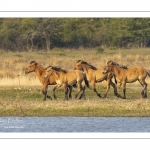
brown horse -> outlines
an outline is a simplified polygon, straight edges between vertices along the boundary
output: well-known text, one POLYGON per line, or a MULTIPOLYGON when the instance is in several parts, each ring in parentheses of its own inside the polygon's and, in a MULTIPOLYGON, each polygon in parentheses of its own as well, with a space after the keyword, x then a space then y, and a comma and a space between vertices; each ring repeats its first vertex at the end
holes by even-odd
POLYGON ((78 90, 77 94, 75 96, 76 99, 78 95, 82 90, 82 92, 79 98, 80 99, 84 96, 85 99, 85 85, 83 86, 82 84, 83 80, 88 88, 89 86, 89 85, 85 75, 82 71, 78 70, 69 71, 63 72, 61 71, 57 68, 50 66, 48 67, 47 67, 46 71, 46 75, 44 77, 46 78, 52 75, 54 75, 56 80, 57 86, 56 84, 55 88, 59 88, 59 87, 63 86, 65 90, 65 99, 68 99, 68 88, 66 87, 70 86, 74 86, 72 85, 77 84, 78 90))
MULTIPOLYGON (((43 95, 44 93, 44 99, 42 100, 46 100, 46 98, 48 98, 52 100, 51 96, 47 95, 48 84, 49 85, 56 85, 56 83, 55 76, 53 75, 50 76, 46 79, 43 78, 43 77, 46 73, 46 72, 45 68, 44 68, 35 61, 31 61, 28 67, 26 68, 25 73, 26 74, 33 72, 35 72, 38 77, 40 81, 43 85, 42 90, 43 95)), ((55 100, 57 98, 55 92, 55 86, 53 89, 53 94, 55 100)), ((71 93, 72 89, 71 88, 73 87, 68 87, 70 88, 69 97, 71 97, 71 93)), ((62 69, 61 71, 65 71, 64 72, 66 71, 62 69)))
POLYGON ((108 61, 107 64, 108 65, 104 68, 103 73, 106 74, 106 73, 111 72, 113 73, 115 77, 117 82, 120 83, 120 86, 122 83, 124 96, 122 98, 126 99, 126 83, 132 83, 136 81, 140 81, 139 82, 143 87, 143 89, 141 93, 142 97, 143 98, 147 98, 147 82, 146 84, 145 80, 148 74, 149 77, 150 75, 150 73, 144 68, 140 66, 139 66, 132 68, 128 68, 124 66, 119 66, 116 62, 110 61, 108 61))
POLYGON ((114 89, 114 94, 118 97, 120 97, 118 93, 117 94, 117 89, 114 83, 112 81, 113 75, 110 71, 109 73, 104 75, 102 72, 103 70, 103 68, 98 68, 98 69, 95 67, 91 65, 84 61, 80 60, 78 60, 75 66, 74 70, 81 70, 85 72, 87 77, 88 82, 92 84, 91 85, 95 93, 100 97, 102 97, 101 94, 98 93, 96 89, 96 84, 97 82, 101 82, 105 80, 107 81, 107 88, 106 92, 103 97, 107 97, 107 94, 110 88, 110 83, 111 85, 114 89))

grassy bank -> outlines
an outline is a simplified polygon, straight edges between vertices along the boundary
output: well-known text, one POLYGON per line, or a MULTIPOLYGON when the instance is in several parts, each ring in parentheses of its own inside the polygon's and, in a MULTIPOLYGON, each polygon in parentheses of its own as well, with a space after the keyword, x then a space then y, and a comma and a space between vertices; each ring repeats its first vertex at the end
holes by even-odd
MULTIPOLYGON (((149 98, 145 100, 144 98, 144 100, 140 98, 140 88, 139 90, 131 89, 127 88, 127 99, 125 100, 119 99, 114 96, 113 93, 112 88, 108 94, 108 98, 103 99, 99 99, 92 90, 88 89, 86 93, 87 100, 78 100, 72 99, 67 101, 63 100, 64 96, 64 94, 63 89, 59 89, 57 92, 58 99, 56 100, 52 100, 42 101, 43 97, 39 88, 30 89, 26 88, 17 89, 11 88, 2 88, 4 89, 0 89, 0 116, 87 116, 116 117, 122 116, 125 117, 144 117, 142 116, 149 117, 150 115, 150 100, 149 98)), ((104 87, 103 90, 99 87, 98 91, 101 91, 101 94, 104 94, 104 87)), ((47 91, 50 95, 53 91, 47 91)), ((74 88, 73 92, 73 96, 76 90, 74 88)), ((119 88, 119 92, 121 93, 121 91, 119 88)))

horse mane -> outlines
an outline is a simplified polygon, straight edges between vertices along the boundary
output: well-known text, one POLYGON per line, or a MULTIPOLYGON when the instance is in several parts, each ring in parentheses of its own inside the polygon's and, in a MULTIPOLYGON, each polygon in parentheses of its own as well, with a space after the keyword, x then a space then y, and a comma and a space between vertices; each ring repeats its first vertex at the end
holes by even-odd
POLYGON ((60 72, 68 73, 67 72, 67 71, 59 67, 49 66, 45 68, 45 70, 49 68, 50 67, 54 70, 60 72))
POLYGON ((44 67, 40 65, 34 60, 30 62, 30 64, 34 63, 34 64, 39 66, 40 68, 44 69, 44 67))
POLYGON ((34 60, 30 62, 30 64, 35 63, 37 66, 38 63, 34 60))
POLYGON ((125 69, 129 69, 128 68, 127 66, 121 66, 121 68, 125 69))
POLYGON ((111 61, 111 60, 107 62, 107 64, 111 62, 113 63, 112 64, 124 69, 128 69, 128 67, 126 66, 121 66, 117 63, 113 61, 111 61))
POLYGON ((84 61, 80 60, 78 60, 77 63, 80 62, 81 62, 81 64, 89 65, 87 66, 94 70, 96 70, 98 69, 94 66, 84 61))

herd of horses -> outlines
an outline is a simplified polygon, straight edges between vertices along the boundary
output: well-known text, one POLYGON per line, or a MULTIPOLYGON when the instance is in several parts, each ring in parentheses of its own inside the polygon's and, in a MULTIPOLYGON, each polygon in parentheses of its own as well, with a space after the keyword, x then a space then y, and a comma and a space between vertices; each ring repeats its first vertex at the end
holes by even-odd
POLYGON ((56 89, 57 89, 62 86, 64 87, 64 92, 66 101, 67 100, 71 98, 72 98, 72 88, 76 86, 78 90, 76 94, 75 93, 75 98, 77 98, 80 92, 81 93, 79 99, 83 98, 86 99, 85 92, 86 88, 87 88, 91 87, 98 97, 102 98, 106 98, 111 85, 112 86, 114 91, 114 95, 118 97, 119 98, 126 99, 126 83, 132 83, 136 81, 140 81, 139 82, 143 87, 143 89, 141 93, 142 98, 147 98, 147 84, 145 80, 148 74, 149 78, 150 76, 150 71, 140 66, 139 66, 132 68, 128 68, 125 66, 121 66, 117 63, 113 61, 108 61, 106 66, 101 68, 97 68, 94 66, 82 60, 78 60, 75 65, 74 69, 70 71, 65 70, 61 68, 52 66, 47 66, 49 67, 45 68, 40 65, 35 61, 31 61, 28 67, 26 68, 25 73, 26 74, 33 72, 35 72, 43 86, 42 88, 42 92, 44 96, 44 102, 47 98, 52 100, 51 96, 47 94, 48 86, 49 85, 54 85, 53 91, 53 95, 54 99, 57 99, 56 94, 56 89), (104 81, 105 79, 107 82, 107 87, 106 92, 103 97, 100 93, 99 94, 96 88, 96 83, 104 81), (118 84, 122 85, 123 91, 123 96, 121 96, 117 91, 118 84), (115 83, 111 80, 114 78, 115 83))

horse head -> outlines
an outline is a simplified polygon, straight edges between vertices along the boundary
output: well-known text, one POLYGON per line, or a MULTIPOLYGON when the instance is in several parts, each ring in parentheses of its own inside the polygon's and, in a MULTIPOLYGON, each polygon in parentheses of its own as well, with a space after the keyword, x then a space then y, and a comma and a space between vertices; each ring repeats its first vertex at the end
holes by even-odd
POLYGON ((38 64, 35 60, 33 61, 31 61, 29 65, 25 70, 25 74, 27 74, 31 72, 34 72, 36 67, 38 64))
POLYGON ((83 68, 82 65, 83 61, 82 60, 78 60, 74 68, 74 70, 82 70, 83 72, 83 68))
POLYGON ((103 74, 107 74, 107 73, 112 71, 112 68, 109 66, 105 66, 102 72, 103 74))
POLYGON ((111 60, 107 62, 107 66, 109 66, 110 67, 115 65, 116 66, 120 68, 127 69, 129 68, 126 66, 121 66, 117 63, 113 61, 112 62, 111 60))
POLYGON ((114 62, 111 60, 107 62, 107 66, 111 66, 114 65, 114 62))
POLYGON ((48 66, 45 70, 46 70, 46 72, 44 76, 42 77, 46 78, 51 75, 52 75, 53 71, 53 67, 52 66, 48 66))

